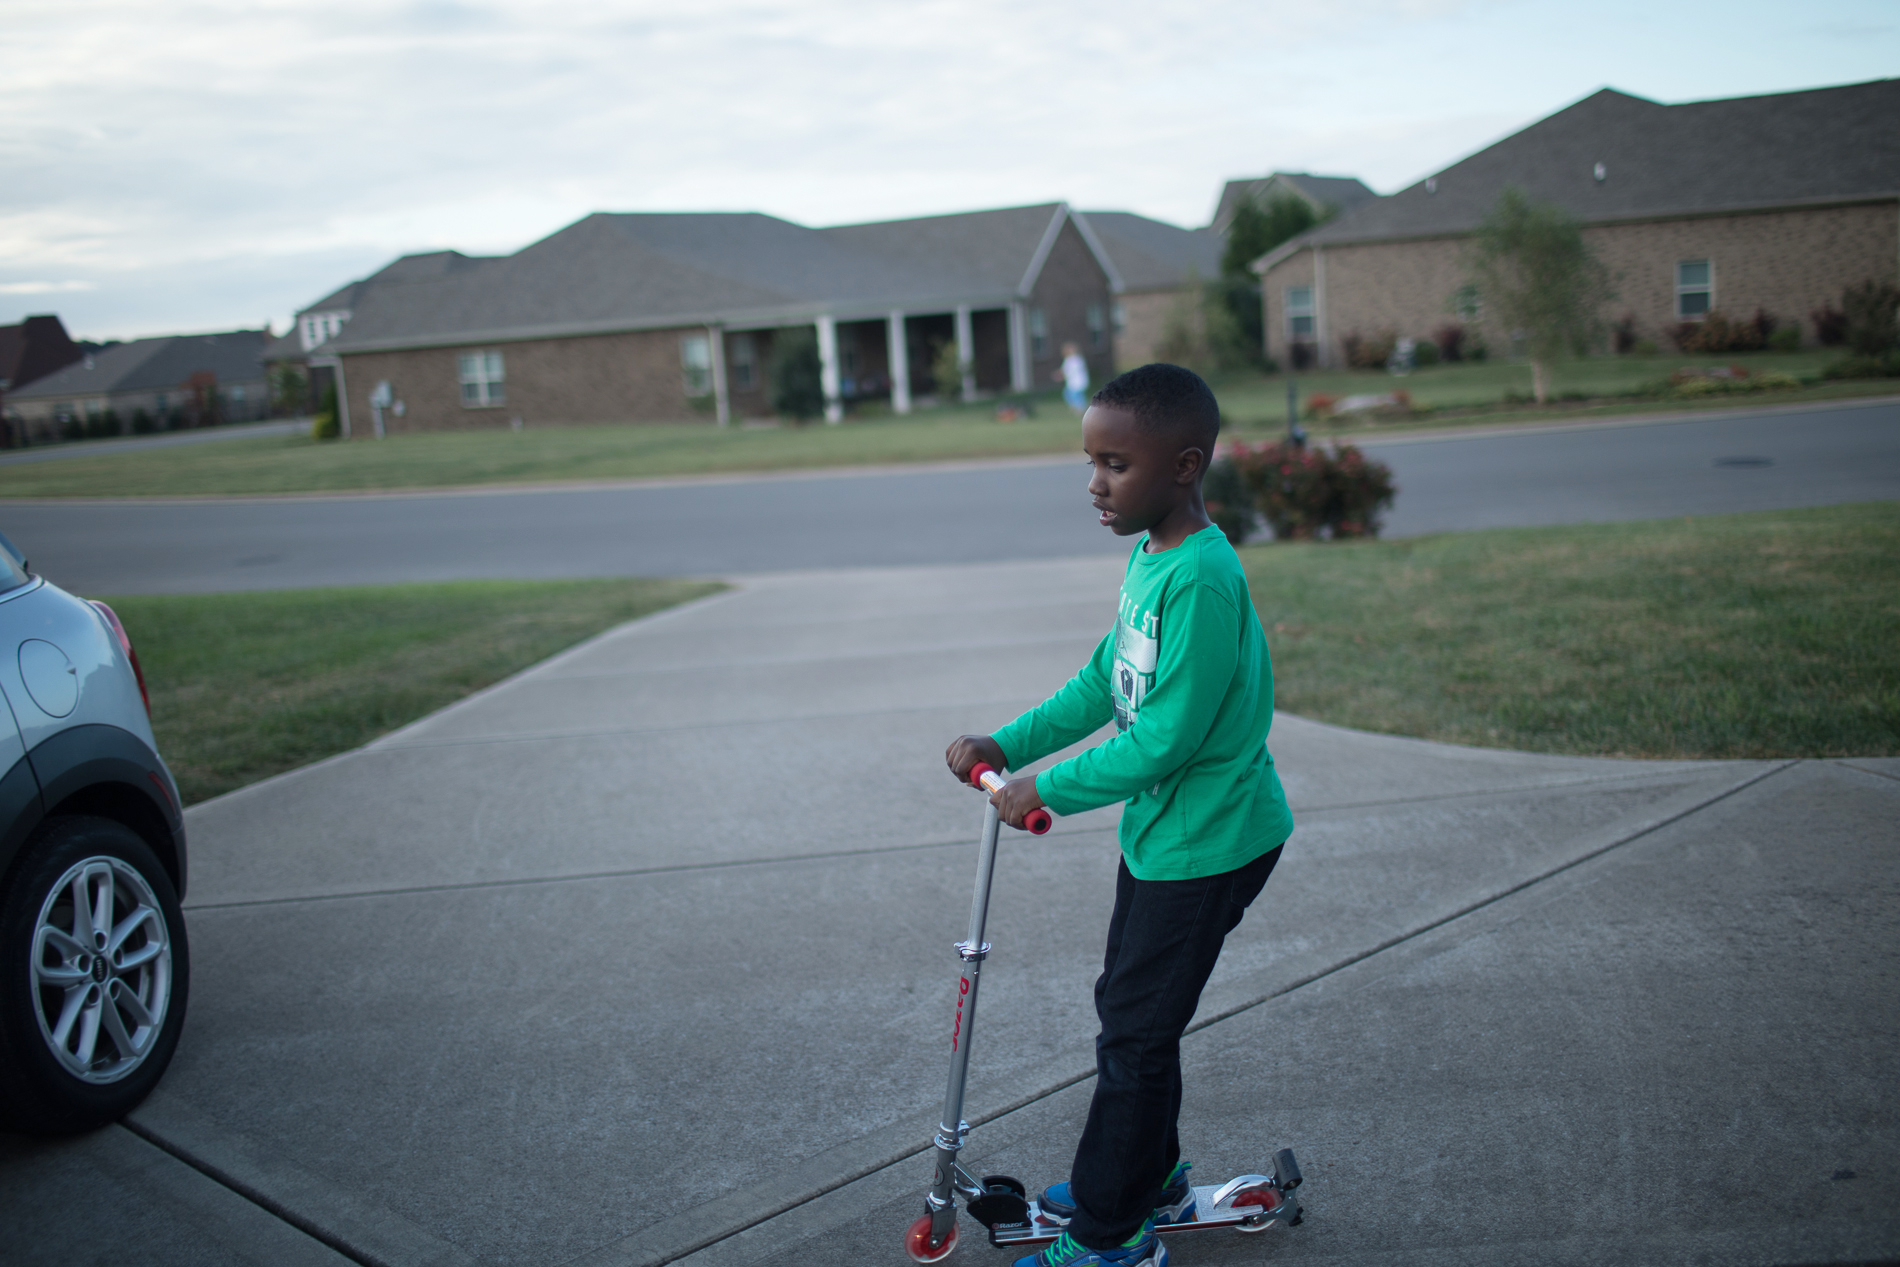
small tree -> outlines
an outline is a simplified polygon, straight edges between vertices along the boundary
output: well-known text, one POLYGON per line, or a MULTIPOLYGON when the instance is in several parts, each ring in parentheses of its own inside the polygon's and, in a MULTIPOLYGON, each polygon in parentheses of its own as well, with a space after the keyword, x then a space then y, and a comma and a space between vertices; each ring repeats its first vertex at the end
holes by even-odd
POLYGON ((1476 233, 1468 262, 1470 283, 1491 320, 1508 334, 1521 332, 1532 368, 1534 397, 1540 405, 1549 399, 1551 362, 1567 352, 1582 353, 1596 340, 1602 325, 1598 310, 1613 297, 1607 270, 1583 240, 1579 224, 1554 205, 1534 203, 1519 190, 1507 187, 1476 233))
POLYGON ((307 378, 297 365, 291 362, 280 362, 272 367, 268 380, 270 407, 274 414, 296 414, 302 412, 309 404, 309 387, 307 378))
POLYGON ((1225 314, 1207 323, 1208 349, 1214 360, 1223 365, 1259 363, 1264 356, 1264 329, 1260 282, 1250 267, 1253 262, 1291 238, 1331 218, 1333 208, 1317 212, 1309 202, 1290 194, 1280 194, 1263 204, 1250 194, 1241 199, 1226 230, 1219 281, 1209 284, 1206 302, 1210 310, 1217 304, 1225 314))
POLYGON ((817 348, 815 333, 807 329, 780 330, 774 338, 770 370, 774 407, 780 413, 802 423, 823 414, 826 403, 823 388, 822 365, 817 348))
POLYGON ((959 358, 957 344, 954 339, 933 342, 930 362, 930 371, 934 391, 940 403, 946 404, 961 398, 961 385, 969 365, 959 358))

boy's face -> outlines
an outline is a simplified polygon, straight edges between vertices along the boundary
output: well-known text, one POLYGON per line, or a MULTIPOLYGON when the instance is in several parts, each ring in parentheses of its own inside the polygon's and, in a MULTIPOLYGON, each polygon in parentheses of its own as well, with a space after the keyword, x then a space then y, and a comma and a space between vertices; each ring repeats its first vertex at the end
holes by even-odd
POLYGON ((1199 449, 1182 450, 1166 436, 1143 433, 1133 415, 1112 406, 1092 405, 1082 419, 1083 444, 1093 470, 1088 489, 1102 524, 1123 537, 1149 531, 1179 504, 1199 469, 1199 449))

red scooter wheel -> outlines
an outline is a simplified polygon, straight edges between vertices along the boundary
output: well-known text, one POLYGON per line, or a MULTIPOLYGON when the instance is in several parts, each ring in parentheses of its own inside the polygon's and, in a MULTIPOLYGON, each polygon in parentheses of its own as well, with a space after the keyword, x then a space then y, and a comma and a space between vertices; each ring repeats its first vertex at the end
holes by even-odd
POLYGON ((921 1263, 936 1263, 949 1256, 955 1249, 958 1243, 958 1227, 953 1222, 948 1234, 942 1242, 933 1248, 931 1244, 932 1215, 925 1213, 912 1223, 908 1231, 905 1244, 906 1252, 913 1261, 921 1263))

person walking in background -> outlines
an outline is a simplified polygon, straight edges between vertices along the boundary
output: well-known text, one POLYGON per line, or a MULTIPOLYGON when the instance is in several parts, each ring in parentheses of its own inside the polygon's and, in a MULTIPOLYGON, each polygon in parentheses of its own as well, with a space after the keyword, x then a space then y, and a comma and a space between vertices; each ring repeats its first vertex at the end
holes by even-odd
POLYGON ((1080 352, 1077 344, 1070 342, 1063 345, 1063 360, 1055 376, 1064 383, 1064 399, 1072 410, 1080 416, 1087 406, 1090 381, 1087 362, 1080 352))

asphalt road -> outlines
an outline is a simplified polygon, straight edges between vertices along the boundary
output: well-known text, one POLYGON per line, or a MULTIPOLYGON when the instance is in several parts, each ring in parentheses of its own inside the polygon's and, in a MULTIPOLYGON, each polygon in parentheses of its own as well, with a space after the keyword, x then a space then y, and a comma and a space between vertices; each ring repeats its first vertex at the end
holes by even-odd
MULTIPOLYGON (((560 489, 197 501, 0 504, 0 525, 43 573, 69 589, 92 594, 214 591, 476 578, 745 574, 826 567, 893 566, 1118 553, 1125 545, 1094 523, 1080 458, 871 472, 813 474, 560 489)), ((1679 419, 1379 441, 1365 447, 1393 467, 1400 491, 1385 532, 1396 536, 1500 526, 1634 520, 1900 498, 1900 402, 1888 400, 1679 419)))

